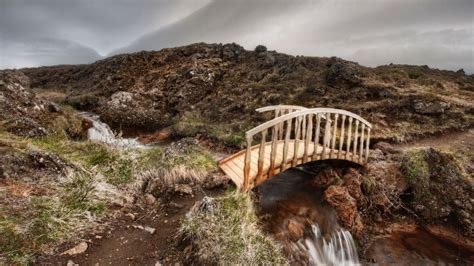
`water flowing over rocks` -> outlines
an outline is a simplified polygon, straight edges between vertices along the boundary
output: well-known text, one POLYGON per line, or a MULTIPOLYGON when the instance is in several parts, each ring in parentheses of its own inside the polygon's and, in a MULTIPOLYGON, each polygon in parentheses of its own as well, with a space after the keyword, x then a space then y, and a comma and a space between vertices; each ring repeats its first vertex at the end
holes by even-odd
POLYGON ((124 138, 116 136, 116 135, 108 125, 100 121, 99 117, 100 116, 85 112, 82 112, 81 115, 86 119, 91 122, 91 126, 87 130, 87 136, 89 140, 103 142, 119 148, 142 148, 147 147, 140 143, 137 138, 124 138))

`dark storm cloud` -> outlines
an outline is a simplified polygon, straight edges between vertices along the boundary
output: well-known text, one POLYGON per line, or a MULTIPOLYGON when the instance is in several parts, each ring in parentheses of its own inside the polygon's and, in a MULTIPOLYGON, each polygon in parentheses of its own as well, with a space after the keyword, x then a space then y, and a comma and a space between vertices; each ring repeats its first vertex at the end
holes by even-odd
MULTIPOLYGON (((40 50, 42 42, 35 40, 47 38, 56 42, 59 51, 61 45, 68 43, 72 63, 93 59, 96 55, 91 48, 103 54, 158 49, 197 42, 236 42, 250 49, 260 43, 271 49, 292 54, 300 54, 318 56, 337 56, 353 60, 371 66, 391 63, 427 64, 433 67, 452 69, 464 68, 470 73, 474 72, 473 53, 473 17, 474 9, 472 0, 257 0, 233 0, 167 1, 141 0, 137 1, 117 0, 78 1, 40 0, 1 0, 0 25, 1 42, 0 67, 30 64, 37 65, 43 63, 46 57, 40 50), (26 43, 30 43, 30 56, 26 59, 17 56, 24 55, 23 48, 26 43), (35 56, 35 44, 41 57, 35 56)), ((67 56, 60 56, 60 63, 67 63, 67 56)), ((56 56, 65 54, 57 51, 56 56)), ((48 64, 55 61, 49 59, 48 64)))

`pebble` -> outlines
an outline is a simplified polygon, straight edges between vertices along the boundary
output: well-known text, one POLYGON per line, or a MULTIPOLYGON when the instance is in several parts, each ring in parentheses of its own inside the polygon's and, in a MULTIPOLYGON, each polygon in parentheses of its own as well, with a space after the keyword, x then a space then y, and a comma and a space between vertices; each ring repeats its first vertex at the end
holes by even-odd
POLYGON ((88 246, 89 245, 85 242, 82 242, 80 243, 74 247, 62 253, 61 255, 75 255, 83 253, 87 250, 88 246))

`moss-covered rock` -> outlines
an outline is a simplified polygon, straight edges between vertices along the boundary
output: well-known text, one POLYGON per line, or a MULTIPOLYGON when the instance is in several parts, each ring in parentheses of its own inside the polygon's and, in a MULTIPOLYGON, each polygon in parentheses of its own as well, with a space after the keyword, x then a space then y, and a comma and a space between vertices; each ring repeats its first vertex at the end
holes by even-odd
POLYGON ((474 197, 474 192, 473 179, 469 176, 465 170, 465 165, 456 157, 454 153, 431 148, 409 150, 404 156, 402 165, 402 169, 406 179, 412 188, 413 195, 413 199, 410 203, 415 212, 425 219, 430 222, 439 222, 449 217, 453 217, 467 234, 472 235, 474 232, 472 201, 474 197))

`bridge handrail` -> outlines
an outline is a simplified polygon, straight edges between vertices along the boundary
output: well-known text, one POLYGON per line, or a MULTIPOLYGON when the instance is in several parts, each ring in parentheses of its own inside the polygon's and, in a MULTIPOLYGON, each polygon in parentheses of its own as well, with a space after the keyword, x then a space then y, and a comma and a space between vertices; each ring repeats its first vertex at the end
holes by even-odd
POLYGON ((295 105, 273 105, 271 106, 262 107, 257 109, 256 110, 256 111, 261 113, 263 112, 272 111, 291 110, 304 110, 309 108, 295 105))
POLYGON ((246 132, 246 137, 248 138, 266 129, 270 128, 287 120, 302 116, 309 114, 317 114, 332 113, 344 115, 351 117, 361 122, 371 129, 373 125, 363 118, 358 115, 348 111, 339 109, 329 108, 312 108, 310 109, 304 109, 290 113, 277 117, 258 126, 251 129, 246 132))

